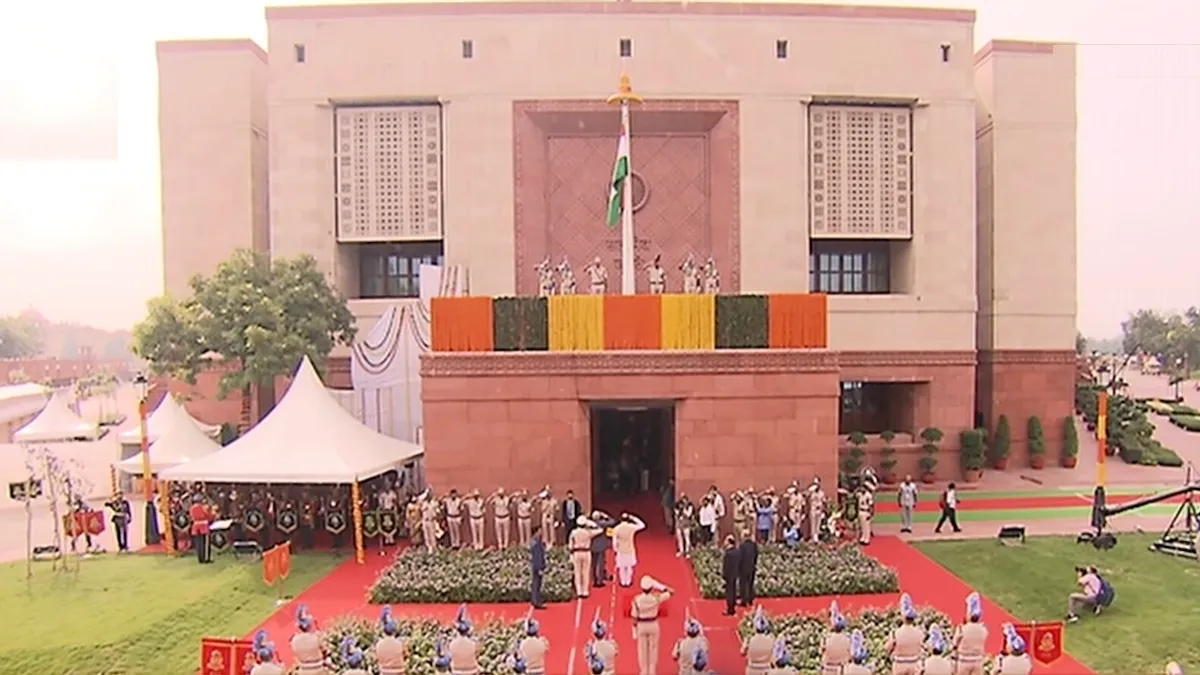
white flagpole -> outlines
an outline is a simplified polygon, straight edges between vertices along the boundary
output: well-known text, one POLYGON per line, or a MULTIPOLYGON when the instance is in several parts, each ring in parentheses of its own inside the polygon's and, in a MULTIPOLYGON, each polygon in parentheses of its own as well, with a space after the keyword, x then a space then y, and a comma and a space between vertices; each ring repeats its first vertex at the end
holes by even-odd
POLYGON ((622 191, 622 220, 621 225, 622 275, 622 293, 626 295, 636 294, 635 241, 633 218, 632 167, 630 112, 629 100, 622 100, 620 106, 621 124, 630 141, 629 166, 629 173, 624 179, 624 185, 622 191))

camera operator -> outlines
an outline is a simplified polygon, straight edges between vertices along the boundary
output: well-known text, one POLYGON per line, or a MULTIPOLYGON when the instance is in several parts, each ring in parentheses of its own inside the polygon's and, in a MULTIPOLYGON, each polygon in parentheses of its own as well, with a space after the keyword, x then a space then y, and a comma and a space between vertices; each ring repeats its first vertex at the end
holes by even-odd
POLYGON ((1080 587, 1080 591, 1071 593, 1068 598, 1067 606, 1068 610, 1066 621, 1072 623, 1079 621, 1078 611, 1090 608, 1098 614, 1100 610, 1100 595, 1102 587, 1102 582, 1095 567, 1089 566, 1087 567, 1076 567, 1077 583, 1080 587))

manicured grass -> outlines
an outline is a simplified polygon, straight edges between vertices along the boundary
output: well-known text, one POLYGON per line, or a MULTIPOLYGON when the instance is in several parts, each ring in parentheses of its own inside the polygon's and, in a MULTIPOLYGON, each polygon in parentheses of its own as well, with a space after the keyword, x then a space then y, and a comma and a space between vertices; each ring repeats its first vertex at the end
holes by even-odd
MULTIPOLYGON (((1081 531, 1089 528, 1091 506, 1032 509, 1012 509, 972 511, 969 505, 965 505, 956 513, 960 523, 979 522, 1015 522, 1039 520, 1051 520, 1078 519, 1081 531)), ((1171 516, 1179 509, 1178 504, 1149 505, 1136 510, 1136 514, 1144 516, 1171 516)), ((935 524, 940 517, 940 512, 918 512, 913 515, 915 523, 935 524)), ((881 524, 898 524, 901 516, 897 513, 882 513, 875 517, 874 522, 881 524)), ((1120 515, 1114 521, 1119 522, 1120 515)))
MULTIPOLYGON (((212 565, 198 565, 193 558, 170 559, 160 555, 132 555, 83 560, 78 571, 53 572, 49 563, 35 563, 33 580, 26 582, 24 562, 0 566, 0 662, 0 675, 27 675, 42 673, 81 675, 189 675, 197 670, 201 637, 242 637, 275 611, 276 590, 262 584, 260 563, 234 561, 223 555, 212 565)), ((343 558, 323 554, 294 556, 291 573, 282 590, 288 595, 296 595, 332 570, 343 558)))
POLYGON ((1057 621, 1065 615, 1067 594, 1074 589, 1074 566, 1095 565, 1116 589, 1116 600, 1101 617, 1087 616, 1067 629, 1066 648, 1075 658, 1102 675, 1159 674, 1170 659, 1180 662, 1188 673, 1200 666, 1200 612, 1195 609, 1200 592, 1200 563, 1147 551, 1153 535, 1119 535, 1118 547, 1105 553, 1076 543, 1072 537, 1032 537, 1024 547, 1005 547, 992 540, 915 543, 916 547, 996 603, 1023 620, 1057 621))

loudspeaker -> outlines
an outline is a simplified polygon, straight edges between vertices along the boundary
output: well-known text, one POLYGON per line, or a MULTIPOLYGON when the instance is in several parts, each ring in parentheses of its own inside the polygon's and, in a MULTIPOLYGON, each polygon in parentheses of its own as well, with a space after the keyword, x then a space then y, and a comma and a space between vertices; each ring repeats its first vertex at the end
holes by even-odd
POLYGON ((1026 534, 1026 530, 1025 526, 1019 525, 1007 525, 1000 528, 998 535, 998 540, 1003 544, 1021 544, 1025 543, 1026 534))

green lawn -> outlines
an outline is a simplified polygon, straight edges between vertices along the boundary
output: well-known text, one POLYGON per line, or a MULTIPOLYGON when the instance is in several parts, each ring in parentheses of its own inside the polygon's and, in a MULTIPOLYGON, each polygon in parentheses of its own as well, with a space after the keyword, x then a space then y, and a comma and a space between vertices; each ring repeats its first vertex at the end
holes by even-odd
POLYGON ((1072 537, 1032 537, 1024 547, 1005 547, 992 540, 915 543, 920 550, 1021 620, 1060 620, 1065 614, 1066 595, 1074 588, 1074 565, 1095 565, 1117 590, 1113 606, 1100 617, 1085 616, 1078 624, 1067 626, 1066 648, 1074 657, 1102 675, 1160 674, 1169 660, 1179 661, 1187 673, 1200 668, 1200 614, 1196 598, 1200 596, 1200 563, 1150 552, 1147 547, 1156 537, 1149 535, 1119 535, 1118 547, 1105 553, 1076 543, 1072 537))
MULTIPOLYGON (((276 592, 261 582, 261 564, 235 562, 228 556, 219 556, 215 564, 201 567, 191 557, 174 559, 153 555, 133 555, 83 560, 78 572, 55 573, 49 563, 35 563, 33 580, 25 581, 25 562, 0 565, 0 675, 189 675, 197 670, 200 638, 207 636, 241 637, 274 612, 276 592)), ((293 596, 325 575, 343 559, 328 555, 295 555, 291 573, 282 590, 293 596)))

